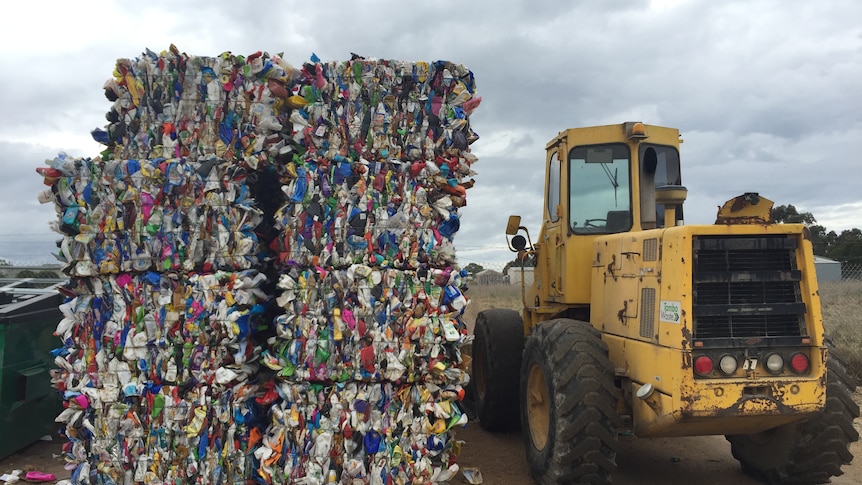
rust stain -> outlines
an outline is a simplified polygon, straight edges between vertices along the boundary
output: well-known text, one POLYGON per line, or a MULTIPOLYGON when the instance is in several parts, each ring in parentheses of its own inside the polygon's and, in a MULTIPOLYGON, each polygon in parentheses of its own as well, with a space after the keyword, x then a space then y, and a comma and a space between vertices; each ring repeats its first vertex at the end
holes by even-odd
POLYGON ((768 221, 758 217, 717 217, 715 224, 725 224, 729 225, 746 224, 754 225, 755 224, 767 224, 768 221))
POLYGON ((781 384, 777 383, 773 383, 771 387, 771 393, 778 401, 783 402, 785 398, 787 391, 788 386, 781 384))
POLYGON ((623 308, 619 310, 617 315, 618 319, 621 323, 625 324, 625 319, 627 311, 627 300, 623 300, 623 308))
POLYGON ((607 271, 616 282, 617 278, 617 277, 615 273, 614 265, 616 262, 616 258, 614 253, 612 256, 611 254, 611 261, 607 266, 607 271))
MULTIPOLYGON (((683 340, 681 342, 681 348, 684 350, 691 348, 691 343, 693 336, 688 326, 684 326, 680 329, 683 336, 683 340)), ((691 358, 689 355, 689 359, 691 358)))
MULTIPOLYGON (((820 388, 826 389, 827 385, 827 376, 828 372, 823 372, 820 378, 819 382, 820 388)), ((828 357, 828 351, 825 347, 820 349, 821 355, 821 362, 825 362, 828 357)))
MULTIPOLYGON (((694 410, 696 402, 700 400, 700 395, 687 385, 687 389, 683 389, 680 395, 680 406, 679 411, 682 416, 690 416, 694 414, 693 410, 694 410)), ((689 354, 688 359, 690 368, 691 362, 690 355, 689 354)), ((685 365, 685 358, 684 360, 684 367, 685 365)))

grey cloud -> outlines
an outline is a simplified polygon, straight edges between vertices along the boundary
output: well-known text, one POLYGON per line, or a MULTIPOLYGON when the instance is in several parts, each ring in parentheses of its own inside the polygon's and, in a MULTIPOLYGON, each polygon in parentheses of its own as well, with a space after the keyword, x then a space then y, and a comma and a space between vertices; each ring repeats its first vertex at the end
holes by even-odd
MULTIPOLYGON (((679 127, 686 142, 682 147, 683 181, 688 188, 687 222, 712 223, 717 205, 744 191, 755 190, 781 204, 794 204, 800 209, 857 203, 861 200, 854 183, 862 172, 853 157, 862 150, 862 98, 857 94, 862 72, 862 3, 855 0, 760 2, 690 0, 657 12, 648 1, 454 1, 427 2, 322 0, 314 3, 291 1, 249 6, 231 2, 174 2, 155 0, 141 4, 118 3, 112 7, 129 25, 115 25, 104 19, 81 18, 80 28, 105 32, 86 42, 66 34, 63 54, 43 53, 37 62, 10 53, 5 60, 27 74, 8 77, 0 96, 4 117, 0 118, 1 161, 21 183, 2 182, 5 226, 19 232, 30 231, 28 221, 53 217, 41 207, 21 207, 19 199, 33 205, 40 183, 31 166, 61 149, 51 137, 56 132, 81 133, 105 124, 104 115, 110 105, 100 91, 118 57, 136 57, 146 46, 158 52, 173 42, 189 54, 216 55, 225 50, 244 55, 258 50, 283 51, 288 62, 301 65, 314 52, 323 60, 345 59, 353 52, 369 57, 432 61, 443 58, 472 68, 483 103, 470 122, 482 138, 471 147, 480 158, 475 187, 470 190, 456 244, 473 258, 475 249, 503 245, 502 226, 508 213, 520 213, 533 231, 538 228, 542 207, 544 143, 566 127, 634 120, 679 127), (9 145, 26 137, 44 146, 9 145), (33 210, 26 219, 7 213, 33 210), (149 31, 144 21, 162 21, 149 31)), ((511 257, 505 250, 495 258, 511 257)))
POLYGON ((0 141, 0 167, 4 167, 0 179, 0 225, 3 229, 0 233, 0 259, 6 259, 25 264, 40 264, 53 262, 53 258, 50 253, 58 236, 49 229, 48 222, 57 218, 52 204, 40 204, 37 199, 38 192, 48 189, 35 171, 36 167, 43 165, 46 158, 53 158, 59 150, 51 147, 14 143, 0 141))

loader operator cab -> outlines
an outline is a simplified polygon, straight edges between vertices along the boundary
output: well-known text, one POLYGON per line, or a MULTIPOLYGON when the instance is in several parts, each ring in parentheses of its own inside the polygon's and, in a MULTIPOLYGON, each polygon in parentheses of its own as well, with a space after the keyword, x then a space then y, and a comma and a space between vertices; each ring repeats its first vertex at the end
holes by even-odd
MULTIPOLYGON (((650 229, 665 226, 664 215, 664 205, 656 202, 656 194, 663 187, 681 185, 678 151, 669 146, 642 144, 640 148, 640 182, 642 187, 640 191, 632 191, 631 186, 633 179, 630 170, 630 148, 624 144, 604 144, 602 145, 576 146, 570 151, 568 163, 570 204, 569 224, 572 234, 610 234, 633 230, 632 192, 641 194, 641 228, 650 229)), ((552 174, 558 172, 553 169, 549 187, 559 186, 559 179, 552 174)), ((682 219, 681 207, 676 219, 682 219)))

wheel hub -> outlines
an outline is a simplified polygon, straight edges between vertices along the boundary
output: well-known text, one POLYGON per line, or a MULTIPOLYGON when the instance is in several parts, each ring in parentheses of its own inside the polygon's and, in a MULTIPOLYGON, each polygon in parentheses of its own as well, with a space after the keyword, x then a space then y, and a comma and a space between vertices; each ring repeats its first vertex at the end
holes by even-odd
POLYGON ((533 444, 537 450, 543 450, 548 442, 550 426, 550 402, 549 395, 544 373, 538 364, 532 364, 529 370, 526 388, 526 411, 529 431, 533 444))

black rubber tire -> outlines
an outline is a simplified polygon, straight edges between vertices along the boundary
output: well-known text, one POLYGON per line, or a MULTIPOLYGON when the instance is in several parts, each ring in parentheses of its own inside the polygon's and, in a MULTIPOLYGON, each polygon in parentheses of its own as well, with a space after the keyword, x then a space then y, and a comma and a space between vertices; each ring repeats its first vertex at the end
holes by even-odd
POLYGON ((524 331, 521 317, 516 311, 505 309, 490 309, 479 312, 473 332, 475 337, 472 346, 472 362, 471 379, 467 389, 467 400, 471 405, 482 428, 488 431, 495 432, 517 430, 520 424, 519 417, 518 381, 524 342, 524 331))
POLYGON ((860 438, 852 423, 860 414, 859 408, 852 398, 856 385, 856 380, 847 373, 845 362, 830 348, 827 360, 827 378, 826 403, 823 412, 805 421, 786 425, 754 435, 730 435, 726 437, 730 443, 733 456, 739 461, 744 472, 766 483, 799 484, 830 483, 830 477, 843 474, 841 467, 853 459, 848 446, 860 438))
MULTIPOLYGON (((525 345, 521 374, 521 424, 528 463, 533 477, 539 484, 566 484, 579 483, 602 484, 611 483, 618 449, 617 432, 622 426, 622 421, 615 408, 621 392, 614 383, 614 369, 608 357, 608 348, 601 338, 601 333, 586 322, 567 319, 555 319, 535 327, 525 345), (542 413, 533 414, 538 429, 547 424, 545 442, 537 444, 530 426, 528 395, 530 373, 535 365, 544 381, 549 415, 547 421, 537 417, 542 413)), ((537 380, 539 390, 542 381, 537 380)))

